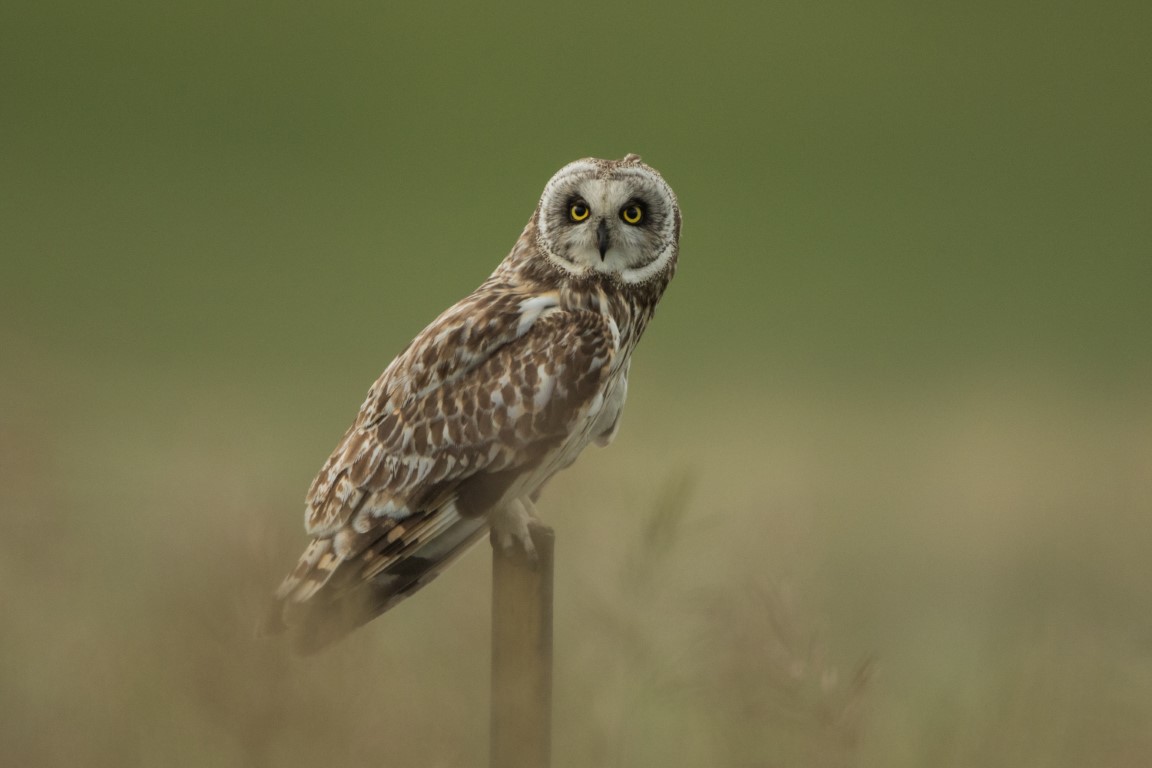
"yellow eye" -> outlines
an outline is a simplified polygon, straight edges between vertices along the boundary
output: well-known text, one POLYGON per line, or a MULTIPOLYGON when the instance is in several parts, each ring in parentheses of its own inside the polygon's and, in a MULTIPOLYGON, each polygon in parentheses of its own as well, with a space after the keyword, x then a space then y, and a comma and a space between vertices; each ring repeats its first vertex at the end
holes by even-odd
POLYGON ((632 204, 625 207, 621 210, 621 218, 627 223, 631 225, 636 225, 643 219, 643 209, 638 205, 632 204))
POLYGON ((574 222, 581 222, 587 219, 590 215, 590 210, 586 203, 582 201, 576 201, 571 206, 569 211, 570 217, 574 222))

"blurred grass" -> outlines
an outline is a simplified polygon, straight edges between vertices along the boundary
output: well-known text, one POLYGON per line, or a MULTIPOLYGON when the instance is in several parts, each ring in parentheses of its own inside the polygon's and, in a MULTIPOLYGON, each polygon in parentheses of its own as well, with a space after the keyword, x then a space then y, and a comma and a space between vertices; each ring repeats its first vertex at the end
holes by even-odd
POLYGON ((518 234, 549 174, 574 157, 639 152, 667 175, 686 211, 681 270, 636 359, 632 400, 618 445, 591 454, 548 487, 540 509, 558 529, 556 765, 1141 766, 1152 751, 1152 399, 1152 216, 1152 52, 1146 3, 976 3, 952 8, 908 3, 587 4, 579 7, 325 4, 16 3, 0 7, 0 605, 0 742, 13 765, 474 765, 486 749, 487 555, 478 549, 416 599, 318 659, 300 661, 250 637, 264 600, 301 545, 301 496, 372 380, 415 331, 486 276, 518 234))
MULTIPOLYGON (((1152 489, 1151 409, 1142 397, 1091 404, 1058 392, 1023 394, 1013 383, 908 400, 859 402, 773 393, 753 411, 707 408, 692 395, 652 388, 634 401, 619 445, 592 454, 550 486, 540 506, 558 529, 557 622, 557 765, 1139 765, 1151 746, 1145 725, 1152 714, 1152 573, 1147 500, 1152 489), (687 402, 683 418, 666 417, 687 402)), ((306 418, 254 423, 245 399, 208 401, 194 391, 169 388, 149 402, 109 398, 87 413, 66 402, 47 415, 4 410, 0 582, 8 619, 0 636, 0 735, 12 760, 21 764, 354 765, 474 765, 486 746, 488 558, 480 547, 420 596, 319 658, 297 659, 251 633, 268 593, 302 542, 297 523, 301 486, 332 431, 306 418)))

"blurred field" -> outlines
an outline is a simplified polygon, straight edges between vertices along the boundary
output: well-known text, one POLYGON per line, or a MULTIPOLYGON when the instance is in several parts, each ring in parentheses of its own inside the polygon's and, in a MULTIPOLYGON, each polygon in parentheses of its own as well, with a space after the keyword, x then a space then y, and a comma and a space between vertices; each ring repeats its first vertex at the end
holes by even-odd
MULTIPOLYGON (((773 393, 753 411, 715 410, 677 392, 637 397, 620 444, 591 455, 553 484, 541 505, 558 529, 557 630, 557 765, 1141 765, 1152 747, 1146 725, 1152 715, 1152 581, 1147 500, 1152 492, 1152 410, 1137 398, 1090 404, 1056 393, 987 386, 915 402, 808 400, 773 393), (669 421, 668 411, 688 402, 688 415, 669 421)), ((421 595, 324 656, 299 661, 251 633, 268 592, 301 543, 296 520, 305 464, 334 434, 307 420, 262 421, 244 397, 207 401, 203 392, 167 389, 149 402, 105 398, 97 411, 76 415, 70 407, 5 417, 2 559, 6 619, 0 663, 5 750, 14 763, 36 765, 476 765, 485 753, 489 559, 482 546, 421 595)))
POLYGON ((556 766, 1145 766, 1152 755, 1152 377, 1152 51, 1147 3, 979 3, 947 8, 898 3, 595 4, 562 8, 202 3, 177 7, 127 2, 6 4, 0 12, 0 672, 0 745, 6 764, 46 766, 481 766, 487 751, 488 555, 482 545, 426 591, 323 656, 300 661, 252 634, 266 598, 303 544, 302 495, 376 375, 412 334, 489 273, 519 233, 549 175, 570 159, 637 152, 666 174, 685 208, 681 269, 638 353, 623 434, 609 450, 592 452, 548 487, 539 507, 558 532, 556 766))

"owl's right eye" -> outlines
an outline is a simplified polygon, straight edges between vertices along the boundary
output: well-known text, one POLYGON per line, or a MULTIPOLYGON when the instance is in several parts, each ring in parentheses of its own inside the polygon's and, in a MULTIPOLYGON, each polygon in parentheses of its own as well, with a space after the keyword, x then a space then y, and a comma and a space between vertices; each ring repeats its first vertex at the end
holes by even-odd
POLYGON ((577 200, 570 205, 569 214, 572 221, 577 222, 581 222, 587 219, 590 215, 590 210, 587 204, 581 200, 577 200))

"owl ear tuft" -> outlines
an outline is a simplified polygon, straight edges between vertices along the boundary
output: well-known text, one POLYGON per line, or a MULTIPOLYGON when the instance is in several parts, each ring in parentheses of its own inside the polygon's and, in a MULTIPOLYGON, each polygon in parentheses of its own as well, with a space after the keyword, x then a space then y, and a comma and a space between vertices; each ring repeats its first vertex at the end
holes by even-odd
POLYGON ((641 157, 637 154, 633 153, 629 153, 619 162, 623 165, 637 165, 642 164, 641 157))

